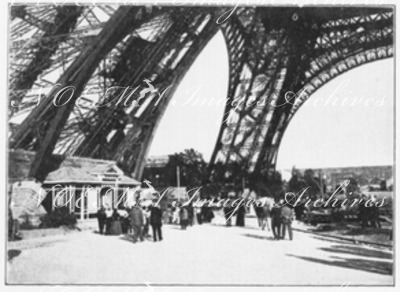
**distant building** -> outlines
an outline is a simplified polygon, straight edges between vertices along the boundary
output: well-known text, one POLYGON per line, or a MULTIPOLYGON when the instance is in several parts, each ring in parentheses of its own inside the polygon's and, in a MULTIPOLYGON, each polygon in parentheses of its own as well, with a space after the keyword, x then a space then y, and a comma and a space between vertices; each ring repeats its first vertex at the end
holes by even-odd
MULTIPOLYGON (((325 168, 319 169, 311 169, 315 172, 321 170, 326 180, 327 185, 334 187, 342 183, 346 180, 351 178, 356 180, 359 185, 361 186, 373 184, 379 184, 383 181, 389 181, 393 176, 393 166, 372 166, 350 167, 325 168)), ((305 169, 296 169, 302 174, 304 174, 305 169)))

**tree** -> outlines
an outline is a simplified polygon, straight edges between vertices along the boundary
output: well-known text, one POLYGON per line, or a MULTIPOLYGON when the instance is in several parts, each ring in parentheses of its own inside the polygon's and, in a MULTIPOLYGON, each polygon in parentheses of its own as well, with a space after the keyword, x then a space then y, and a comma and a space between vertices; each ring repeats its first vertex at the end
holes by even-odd
POLYGON ((173 154, 169 156, 169 160, 166 166, 166 172, 169 178, 169 182, 171 186, 177 186, 177 168, 179 165, 180 173, 180 186, 186 186, 188 190, 195 188, 201 187, 207 177, 207 165, 203 158, 202 154, 197 151, 193 149, 187 149, 182 152, 173 154))
POLYGON ((213 166, 213 170, 211 174, 211 181, 213 184, 224 185, 233 185, 234 188, 242 186, 243 179, 247 179, 248 175, 247 171, 241 163, 237 162, 231 162, 227 164, 223 164, 222 162, 218 162, 213 166))
POLYGON ((277 171, 273 171, 271 170, 267 172, 254 173, 250 176, 249 180, 250 184, 250 188, 255 190, 258 196, 266 197, 272 197, 277 198, 283 196, 283 184, 281 174, 277 171))

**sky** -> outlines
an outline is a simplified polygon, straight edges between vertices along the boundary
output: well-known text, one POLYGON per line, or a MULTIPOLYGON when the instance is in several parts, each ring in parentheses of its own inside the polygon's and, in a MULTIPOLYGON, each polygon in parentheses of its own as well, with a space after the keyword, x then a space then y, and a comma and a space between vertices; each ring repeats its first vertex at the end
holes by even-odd
MULTIPOLYGON (((294 166, 301 168, 312 168, 358 166, 387 165, 393 164, 393 127, 394 121, 393 58, 370 63, 351 70, 335 78, 316 91, 299 110, 290 123, 284 135, 278 156, 277 169, 290 169, 294 166)), ((149 152, 150 156, 173 154, 188 148, 193 148, 202 153, 206 161, 210 159, 216 140, 222 119, 228 84, 228 58, 222 33, 219 32, 205 48, 191 67, 179 86, 159 125, 149 152)))

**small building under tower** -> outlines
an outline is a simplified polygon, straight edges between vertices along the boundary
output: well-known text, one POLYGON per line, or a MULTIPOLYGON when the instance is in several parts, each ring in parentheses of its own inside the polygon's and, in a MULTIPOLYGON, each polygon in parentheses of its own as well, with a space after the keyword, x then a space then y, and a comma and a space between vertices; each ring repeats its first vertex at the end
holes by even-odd
POLYGON ((125 175, 122 170, 118 168, 114 162, 103 164, 90 168, 79 168, 71 166, 64 166, 48 174, 42 186, 47 195, 42 202, 47 212, 51 212, 60 207, 66 207, 81 220, 95 217, 98 210, 101 206, 115 208, 117 209, 127 205, 132 205, 135 201, 135 195, 140 187, 141 183, 136 180, 125 175))

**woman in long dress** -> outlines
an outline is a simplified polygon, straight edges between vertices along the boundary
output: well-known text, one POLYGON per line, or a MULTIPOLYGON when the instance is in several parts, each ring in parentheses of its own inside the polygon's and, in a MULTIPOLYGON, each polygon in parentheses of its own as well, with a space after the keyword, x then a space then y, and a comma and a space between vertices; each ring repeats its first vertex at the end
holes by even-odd
POLYGON ((122 232, 121 224, 120 219, 120 217, 116 209, 115 208, 112 217, 111 225, 111 229, 110 231, 111 235, 120 235, 122 232))

